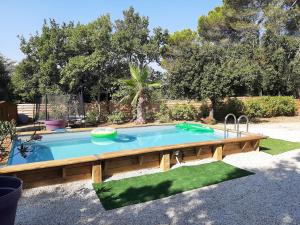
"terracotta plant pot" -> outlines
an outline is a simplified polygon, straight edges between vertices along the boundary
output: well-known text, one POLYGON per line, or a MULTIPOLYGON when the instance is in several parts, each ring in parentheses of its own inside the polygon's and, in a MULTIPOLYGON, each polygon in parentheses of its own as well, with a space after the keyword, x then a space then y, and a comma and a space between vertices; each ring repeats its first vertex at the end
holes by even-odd
POLYGON ((45 122, 46 128, 47 130, 52 131, 59 129, 64 129, 65 127, 65 121, 63 120, 46 120, 45 122))
POLYGON ((22 188, 22 181, 19 179, 15 177, 4 176, 0 176, 0 224, 3 225, 13 225, 15 220, 16 211, 18 202, 21 196, 22 188))

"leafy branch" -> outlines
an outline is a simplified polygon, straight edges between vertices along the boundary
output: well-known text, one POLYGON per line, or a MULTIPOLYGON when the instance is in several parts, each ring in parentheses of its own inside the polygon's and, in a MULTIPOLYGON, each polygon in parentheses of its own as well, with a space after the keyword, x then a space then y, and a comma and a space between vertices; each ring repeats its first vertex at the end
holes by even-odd
POLYGON ((5 161, 11 157, 13 157, 18 154, 22 154, 20 155, 25 158, 28 156, 28 153, 32 152, 32 142, 41 140, 42 136, 36 134, 36 130, 28 139, 24 140, 18 139, 16 132, 16 124, 14 120, 11 121, 0 121, 0 162, 1 162, 5 161), (9 151, 10 146, 13 141, 17 141, 20 143, 16 150, 18 150, 14 155, 10 156, 10 149, 9 151))

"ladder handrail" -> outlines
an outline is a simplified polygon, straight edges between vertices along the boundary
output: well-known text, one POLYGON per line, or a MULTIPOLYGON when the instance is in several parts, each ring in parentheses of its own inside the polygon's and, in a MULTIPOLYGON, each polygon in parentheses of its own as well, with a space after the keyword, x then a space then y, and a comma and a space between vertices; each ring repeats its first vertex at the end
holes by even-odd
POLYGON ((226 126, 227 124, 227 120, 231 115, 234 119, 234 130, 238 129, 237 128, 237 120, 235 115, 231 113, 229 114, 227 114, 224 120, 224 138, 226 139, 227 129, 226 126))
POLYGON ((241 137, 241 134, 238 133, 240 133, 239 131, 240 125, 239 127, 241 120, 242 119, 244 119, 242 118, 246 119, 246 132, 250 131, 249 130, 249 120, 247 116, 246 115, 242 115, 238 118, 237 125, 237 135, 239 136, 240 135, 241 137))

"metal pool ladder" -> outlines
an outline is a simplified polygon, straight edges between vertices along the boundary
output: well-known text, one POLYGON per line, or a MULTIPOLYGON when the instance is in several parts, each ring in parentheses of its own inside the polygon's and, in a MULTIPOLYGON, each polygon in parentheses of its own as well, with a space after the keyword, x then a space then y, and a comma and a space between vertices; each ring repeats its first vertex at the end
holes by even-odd
POLYGON ((233 117, 234 121, 234 130, 236 131, 237 135, 237 137, 241 137, 240 127, 240 123, 242 119, 245 119, 246 121, 246 132, 248 132, 249 128, 249 120, 247 116, 245 115, 241 115, 237 120, 236 117, 234 114, 230 113, 231 114, 227 114, 224 121, 224 139, 228 138, 229 134, 229 129, 227 129, 227 121, 229 117, 233 117))
POLYGON ((238 129, 237 128, 237 120, 235 115, 231 113, 229 114, 227 114, 224 121, 224 138, 225 140, 228 136, 229 131, 227 129, 227 122, 228 118, 232 116, 234 119, 234 130, 238 129))
POLYGON ((239 127, 240 129, 239 124, 240 126, 240 121, 243 119, 247 120, 246 121, 246 132, 248 132, 249 128, 249 120, 247 116, 246 115, 242 115, 238 118, 237 127, 237 137, 241 137, 242 132, 240 132, 239 127))

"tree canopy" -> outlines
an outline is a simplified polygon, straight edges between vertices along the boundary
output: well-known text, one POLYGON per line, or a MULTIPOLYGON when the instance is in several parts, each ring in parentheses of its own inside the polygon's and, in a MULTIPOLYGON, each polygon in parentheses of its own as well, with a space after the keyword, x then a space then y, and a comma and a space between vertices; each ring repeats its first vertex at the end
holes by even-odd
POLYGON ((58 24, 55 20, 45 21, 41 31, 27 39, 21 37, 21 50, 27 56, 16 67, 11 78, 15 94, 20 101, 31 101, 35 95, 41 95, 47 93, 75 93, 82 92, 85 96, 99 100, 104 93, 106 97, 115 93, 121 87, 117 80, 129 78, 130 73, 129 64, 137 66, 141 71, 153 63, 157 63, 162 66, 165 72, 155 77, 155 81, 161 82, 166 98, 185 99, 209 99, 214 103, 219 101, 228 96, 255 95, 292 95, 299 97, 300 87, 300 0, 223 0, 223 5, 217 7, 204 16, 199 17, 197 30, 185 29, 169 34, 167 30, 158 27, 150 31, 149 26, 149 18, 141 15, 131 7, 123 12, 123 18, 112 22, 109 15, 103 15, 94 21, 87 24, 77 24, 73 22, 58 24))
POLYGON ((169 97, 174 98, 203 99, 208 98, 214 103, 228 96, 255 95, 290 95, 299 96, 299 88, 300 74, 297 68, 300 63, 299 58, 300 44, 299 27, 299 1, 280 0, 256 1, 224 0, 222 6, 217 7, 206 15, 200 17, 198 23, 198 35, 194 35, 193 31, 184 30, 175 32, 169 36, 167 50, 163 57, 163 66, 167 71, 167 93, 169 97))
POLYGON ((12 98, 13 92, 11 86, 11 74, 14 68, 14 63, 0 54, 0 101, 3 100, 11 100, 12 98))
POLYGON ((68 93, 75 94, 81 92, 90 98, 99 98, 100 94, 111 95, 114 89, 114 82, 120 78, 124 78, 130 76, 128 63, 133 63, 143 68, 151 62, 159 62, 161 53, 163 51, 164 43, 168 34, 167 31, 160 28, 155 28, 151 33, 149 29, 149 19, 140 15, 131 7, 123 12, 123 18, 112 23, 109 15, 104 15, 93 21, 87 24, 76 24, 73 22, 59 24, 53 19, 44 22, 41 33, 37 33, 28 39, 20 37, 21 43, 21 50, 27 56, 17 66, 12 80, 16 94, 21 101, 32 101, 35 96, 46 94, 68 93))

